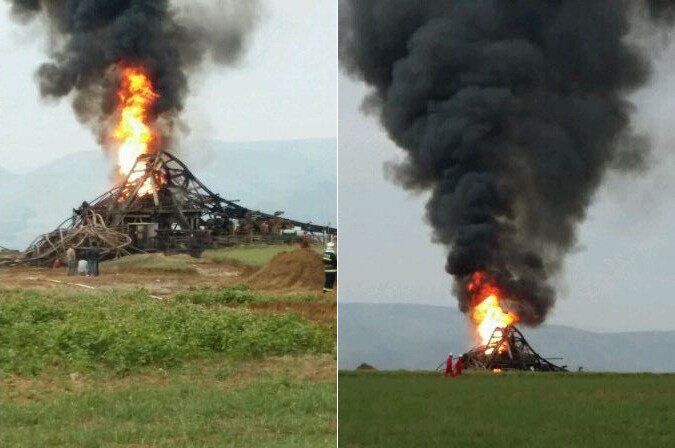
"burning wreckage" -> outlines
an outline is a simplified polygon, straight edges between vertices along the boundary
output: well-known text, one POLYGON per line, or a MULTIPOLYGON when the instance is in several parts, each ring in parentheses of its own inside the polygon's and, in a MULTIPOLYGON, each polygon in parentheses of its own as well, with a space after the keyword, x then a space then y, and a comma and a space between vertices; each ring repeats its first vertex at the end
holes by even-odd
POLYGON ((467 369, 486 370, 496 372, 515 370, 547 372, 567 372, 566 366, 557 366, 541 356, 530 346, 521 332, 513 324, 503 328, 495 328, 487 344, 479 346, 462 355, 462 366, 467 369))
POLYGON ((96 243, 109 258, 144 252, 185 253, 198 257, 204 249, 259 242, 277 242, 297 237, 293 230, 299 229, 307 235, 324 239, 337 233, 335 228, 281 218, 283 212, 268 214, 245 208, 212 192, 190 172, 186 165, 174 155, 164 150, 166 140, 152 112, 161 96, 156 89, 149 71, 144 67, 118 63, 115 72, 119 78, 116 94, 116 110, 112 118, 114 126, 105 130, 105 138, 116 157, 116 170, 119 181, 114 188, 89 203, 85 202, 66 220, 53 231, 37 238, 26 251, 21 261, 29 264, 48 265, 63 257, 68 248, 84 248, 96 243))
POLYGON ((502 305, 503 292, 497 287, 490 275, 484 272, 475 272, 467 286, 467 292, 471 298, 470 317, 477 336, 480 342, 478 346, 461 355, 462 367, 466 369, 485 370, 496 372, 515 370, 547 372, 567 372, 566 366, 558 366, 538 354, 529 344, 522 333, 514 326, 520 319, 517 313, 513 311, 505 311, 502 305))
POLYGON ((296 237, 295 228, 320 239, 336 235, 336 228, 282 218, 282 212, 268 214, 248 209, 211 191, 193 175, 183 162, 170 153, 165 151, 154 154, 143 154, 138 157, 124 180, 114 188, 89 203, 85 202, 65 221, 53 231, 37 238, 24 253, 23 263, 46 265, 63 256, 68 247, 83 248, 95 242, 106 251, 108 257, 117 257, 144 252, 185 253, 198 257, 203 250, 237 244, 277 242, 296 237), (283 231, 291 231, 285 236, 283 231))
POLYGON ((233 66, 247 49, 246 43, 256 26, 257 2, 240 2, 227 8, 204 4, 203 8, 181 7, 170 2, 118 2, 111 8, 111 0, 93 0, 74 9, 64 2, 30 2, 11 0, 13 13, 24 23, 39 19, 48 32, 51 51, 37 73, 41 96, 53 100, 69 97, 79 121, 88 125, 115 162, 116 179, 114 188, 91 202, 85 203, 57 228, 32 243, 19 262, 42 265, 49 264, 63 255, 67 248, 81 248, 97 243, 110 258, 138 252, 182 252, 198 255, 203 249, 241 243, 264 242, 294 237, 292 229, 301 229, 306 234, 324 237, 336 233, 336 229, 282 218, 282 212, 266 214, 243 207, 214 193, 198 180, 183 163, 167 151, 177 139, 175 132, 189 121, 182 118, 193 75, 199 71, 207 60, 218 66, 233 66))

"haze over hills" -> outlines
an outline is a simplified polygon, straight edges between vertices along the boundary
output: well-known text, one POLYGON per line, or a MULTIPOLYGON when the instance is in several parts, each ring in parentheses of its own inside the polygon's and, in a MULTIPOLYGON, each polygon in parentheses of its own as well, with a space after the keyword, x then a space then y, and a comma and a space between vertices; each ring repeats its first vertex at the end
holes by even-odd
MULTIPOLYGON (((352 369, 365 362, 380 369, 433 370, 452 352, 457 355, 472 348, 466 318, 454 308, 427 305, 343 303, 339 307, 339 369, 352 369)), ((543 356, 553 358, 561 357, 565 359, 552 361, 574 370, 580 366, 589 371, 648 372, 675 372, 675 353, 670 344, 675 338, 675 332, 596 333, 563 326, 545 326, 538 328, 521 328, 528 342, 543 356)))
POLYGON ((16 175, 0 167, 0 185, 2 185, 6 182, 10 181, 16 177, 16 175))
MULTIPOLYGON (((209 189, 227 199, 239 199, 241 204, 250 208, 267 212, 284 211, 286 217, 322 224, 337 223, 337 156, 335 139, 231 143, 216 141, 201 142, 176 153, 209 189)), ((111 164, 101 150, 74 153, 38 168, 26 175, 15 175, 0 169, 0 245, 12 248, 23 249, 37 236, 53 229, 72 214, 72 209, 85 201, 91 201, 112 187, 110 176, 111 164)))

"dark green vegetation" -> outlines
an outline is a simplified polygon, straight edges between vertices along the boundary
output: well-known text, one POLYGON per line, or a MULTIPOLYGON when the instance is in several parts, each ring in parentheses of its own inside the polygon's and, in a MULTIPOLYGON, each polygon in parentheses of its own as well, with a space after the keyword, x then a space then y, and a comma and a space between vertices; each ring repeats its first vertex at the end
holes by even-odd
POLYGON ((271 355, 332 352, 335 338, 333 330, 291 314, 287 315, 258 314, 243 308, 209 308, 177 300, 157 301, 141 290, 77 293, 70 291, 51 293, 20 290, 0 291, 0 372, 35 374, 48 367, 57 366, 81 369, 94 369, 101 366, 119 372, 126 372, 138 367, 150 365, 168 367, 193 358, 219 355, 237 359, 248 359, 271 355))
POLYGON ((219 289, 215 289, 206 287, 200 288, 193 288, 179 292, 173 298, 177 301, 205 305, 229 305, 260 304, 278 302, 281 298, 284 302, 315 303, 325 303, 326 301, 312 294, 299 294, 280 297, 276 295, 268 294, 256 291, 245 285, 236 285, 231 287, 219 289))
POLYGON ((675 375, 623 374, 467 374, 457 379, 444 379, 437 373, 377 372, 344 372, 339 375, 339 447, 442 447, 455 446, 478 447, 658 447, 675 446, 675 375))

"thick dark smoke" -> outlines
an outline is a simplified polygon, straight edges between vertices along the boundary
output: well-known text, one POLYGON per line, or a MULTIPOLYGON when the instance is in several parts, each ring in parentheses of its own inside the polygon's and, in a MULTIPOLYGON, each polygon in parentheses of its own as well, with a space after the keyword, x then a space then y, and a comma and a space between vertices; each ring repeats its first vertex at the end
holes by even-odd
POLYGON ((340 55, 344 69, 373 87, 367 104, 376 109, 391 139, 408 154, 404 163, 394 168, 398 179, 406 188, 432 191, 426 214, 438 241, 450 248, 446 269, 453 276, 461 310, 467 311, 472 297, 465 290, 472 273, 486 270, 509 297, 525 324, 541 324, 555 301, 554 280, 566 255, 576 243, 576 231, 608 169, 642 169, 648 149, 645 139, 632 133, 630 125, 632 107, 625 96, 647 82, 650 72, 649 59, 627 41, 633 14, 669 20, 675 1, 565 0, 348 0, 342 4, 340 55))
POLYGON ((47 98, 61 98, 74 93, 74 108, 80 120, 94 128, 103 143, 117 99, 115 94, 119 84, 119 64, 142 65, 149 73, 160 96, 151 114, 153 119, 159 121, 163 144, 169 144, 173 126, 184 105, 190 87, 189 76, 208 58, 217 63, 235 63, 244 50, 250 33, 256 23, 258 0, 216 0, 209 2, 170 0, 5 0, 11 3, 13 17, 23 22, 40 19, 49 35, 48 60, 37 69, 37 77, 42 95, 47 98))
POLYGON ((675 11, 675 0, 645 0, 650 14, 653 19, 670 21, 673 20, 675 11))

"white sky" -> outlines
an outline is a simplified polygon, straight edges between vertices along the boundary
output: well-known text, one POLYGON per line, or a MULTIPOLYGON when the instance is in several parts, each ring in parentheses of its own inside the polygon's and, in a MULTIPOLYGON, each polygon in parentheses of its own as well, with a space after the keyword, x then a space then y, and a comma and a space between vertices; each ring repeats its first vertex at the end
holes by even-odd
MULTIPOLYGON (((660 56, 652 86, 636 95, 634 99, 639 111, 635 125, 652 137, 656 153, 654 165, 649 173, 629 176, 612 176, 599 194, 579 235, 578 250, 567 259, 566 269, 559 286, 559 300, 547 322, 598 331, 675 330, 675 156, 675 66, 675 48, 669 48, 660 56)), ((385 161, 398 159, 403 154, 386 136, 374 117, 366 117, 358 110, 366 89, 361 83, 339 75, 339 157, 340 265, 340 302, 384 302, 419 303, 456 306, 456 300, 452 297, 450 277, 444 272, 445 248, 431 243, 431 229, 423 221, 425 198, 412 196, 384 179, 382 166, 385 161)))
MULTIPOLYGON (((193 94, 189 100, 185 115, 192 130, 190 139, 219 139, 225 141, 250 141, 313 138, 335 138, 337 133, 337 2, 333 0, 262 0, 264 11, 262 20, 254 34, 251 47, 240 65, 234 68, 207 67, 192 86, 193 94)), ((51 160, 73 152, 98 149, 95 139, 88 129, 82 127, 74 117, 68 100, 48 105, 40 99, 34 75, 36 69, 45 58, 43 54, 44 35, 39 28, 19 26, 10 20, 8 3, 0 0, 0 54, 4 55, 0 75, 0 167, 16 173, 24 173, 51 160)))

